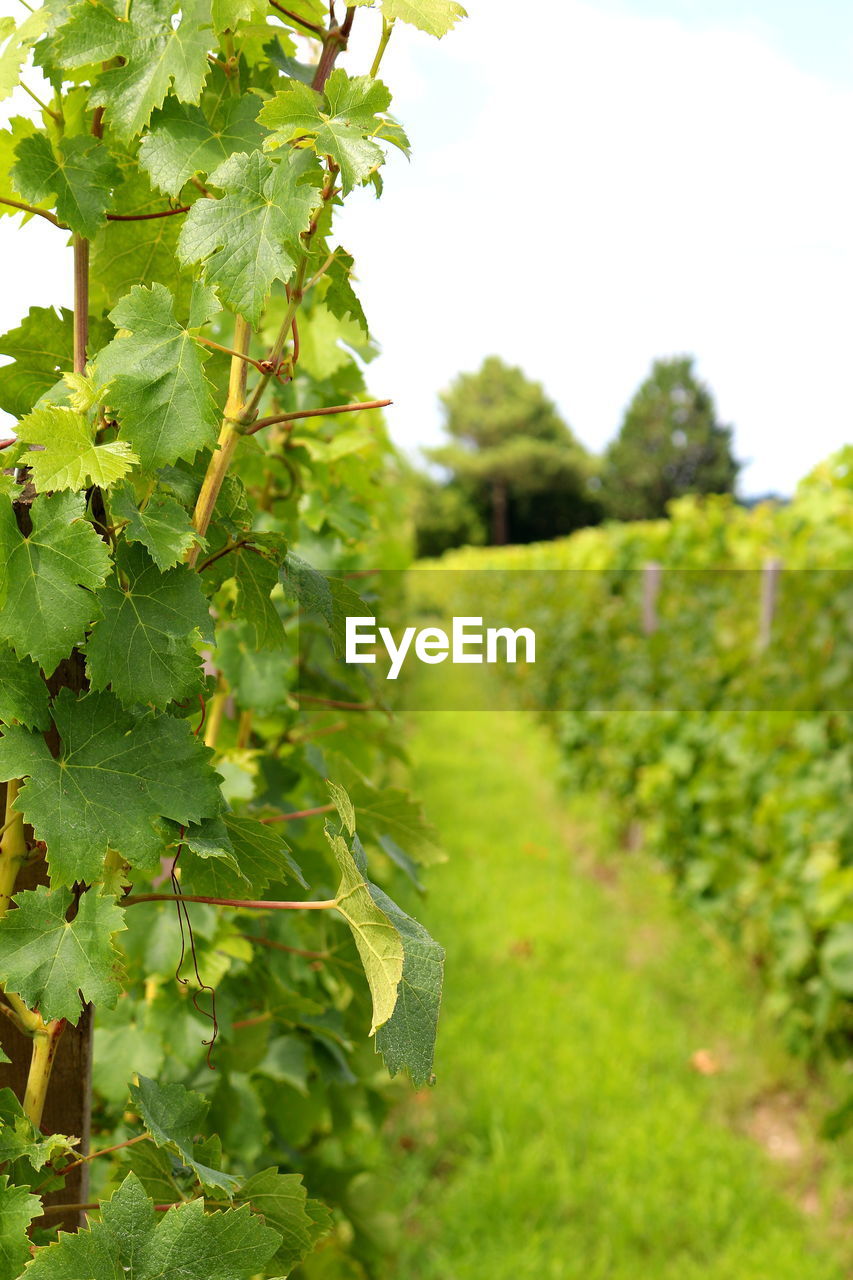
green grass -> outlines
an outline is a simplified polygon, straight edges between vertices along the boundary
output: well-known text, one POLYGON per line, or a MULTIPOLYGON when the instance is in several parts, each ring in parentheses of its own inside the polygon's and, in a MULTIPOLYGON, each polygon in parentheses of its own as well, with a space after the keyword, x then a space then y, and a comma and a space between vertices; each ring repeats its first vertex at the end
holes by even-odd
POLYGON ((443 836, 451 861, 430 874, 431 895, 414 909, 447 948, 447 982, 436 1067, 438 1086, 402 1104, 389 1132, 388 1205, 402 1223, 400 1251, 386 1280, 839 1280, 848 1272, 826 1222, 835 1193, 833 1164, 816 1172, 817 1148, 806 1141, 802 1156, 783 1168, 745 1133, 755 1100, 760 1097, 764 1128, 808 1126, 809 1117, 773 1102, 774 1090, 797 1091, 803 1082, 757 1014, 756 991, 735 958, 672 905, 663 878, 634 854, 605 860, 595 847, 596 829, 570 819, 556 789, 557 760, 543 732, 521 713, 429 711, 412 715, 411 749, 419 792, 443 836), (691 1055, 704 1047, 721 1062, 721 1073, 705 1077, 690 1068, 691 1055), (809 1220, 796 1205, 808 1188, 816 1216, 809 1220))

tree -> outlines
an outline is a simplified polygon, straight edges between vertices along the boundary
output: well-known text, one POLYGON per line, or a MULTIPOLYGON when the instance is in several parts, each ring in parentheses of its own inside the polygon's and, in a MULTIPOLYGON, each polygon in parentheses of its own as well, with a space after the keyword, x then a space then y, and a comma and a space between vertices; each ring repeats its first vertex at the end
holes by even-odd
POLYGON ((540 384, 529 380, 519 368, 509 366, 496 356, 487 358, 478 372, 461 374, 441 398, 452 443, 428 451, 430 457, 450 472, 450 485, 458 486, 490 529, 492 544, 521 543, 558 537, 600 519, 599 505, 589 486, 594 464, 558 413, 540 384))
POLYGON ((602 494, 608 515, 625 520, 664 517, 668 501, 685 493, 732 493, 739 467, 731 452, 732 428, 718 423, 712 393, 694 374, 692 357, 679 357, 655 361, 650 375, 637 391, 626 412, 619 434, 605 453, 602 481, 602 494))
POLYGON ((431 475, 416 472, 411 479, 413 490, 412 510, 415 538, 415 554, 417 558, 435 557, 454 547, 483 545, 486 541, 486 527, 470 496, 459 485, 442 483, 431 475))

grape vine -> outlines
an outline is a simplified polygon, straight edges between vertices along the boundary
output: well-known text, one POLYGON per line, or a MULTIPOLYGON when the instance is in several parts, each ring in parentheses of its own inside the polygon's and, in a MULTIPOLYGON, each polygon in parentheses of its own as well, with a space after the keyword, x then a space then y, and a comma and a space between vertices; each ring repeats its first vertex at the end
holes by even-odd
POLYGON ((455 0, 375 0, 357 0, 340 16, 319 0, 49 0, 22 20, 0 19, 0 96, 21 85, 39 108, 0 133, 0 212, 44 220, 70 239, 74 308, 35 307, 0 342, 0 407, 15 417, 14 433, 0 443, 0 780, 3 784, 0 866, 0 1278, 179 1274, 204 1280, 319 1275, 370 1264, 374 1247, 350 1189, 364 1175, 363 1138, 387 1104, 373 1054, 420 1086, 430 1081, 444 961, 440 945, 380 887, 442 857, 417 804, 400 785, 400 744, 368 676, 339 664, 342 618, 371 608, 349 584, 373 562, 403 563, 395 538, 394 458, 363 371, 376 351, 353 282, 353 260, 334 236, 335 213, 356 187, 376 187, 390 148, 410 149, 378 70, 398 20, 440 38, 465 14, 455 0), (376 51, 368 74, 348 74, 343 59, 354 22, 375 22, 376 51), (50 90, 33 90, 31 65, 50 90))

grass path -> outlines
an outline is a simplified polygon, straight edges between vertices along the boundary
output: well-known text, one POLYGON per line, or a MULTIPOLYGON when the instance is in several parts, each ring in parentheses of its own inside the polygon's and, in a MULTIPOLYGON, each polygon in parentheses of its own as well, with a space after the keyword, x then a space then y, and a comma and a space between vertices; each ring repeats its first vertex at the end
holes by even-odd
MULTIPOLYGON (((817 1220, 802 1215, 784 1182, 804 1177, 801 1164, 786 1173, 743 1130, 749 1101, 771 1093, 792 1072, 770 1034, 757 1035, 755 1001, 735 960, 674 909, 657 874, 629 856, 601 866, 590 851, 590 832, 570 823, 554 784, 557 762, 545 734, 521 713, 428 711, 412 715, 411 749, 420 794, 443 837, 452 862, 430 874, 432 894, 415 909, 448 949, 447 983, 436 1069, 439 1083, 402 1106, 391 1136, 392 1207, 403 1224, 401 1253, 387 1280, 839 1280, 848 1274, 818 1204, 833 1194, 832 1171, 809 1175, 817 1220), (720 1074, 705 1076, 690 1068, 691 1055, 703 1047, 721 1062, 720 1074)), ((794 1119, 787 1140, 799 1143, 794 1119)))

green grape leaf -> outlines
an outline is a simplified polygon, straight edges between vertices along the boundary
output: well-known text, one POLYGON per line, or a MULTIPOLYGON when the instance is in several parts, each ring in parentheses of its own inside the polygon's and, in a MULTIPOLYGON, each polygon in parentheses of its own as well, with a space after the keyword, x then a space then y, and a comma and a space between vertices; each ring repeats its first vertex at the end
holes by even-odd
MULTIPOLYGON (((219 816, 185 828, 177 828, 171 847, 177 849, 182 848, 183 854, 181 864, 182 872, 186 872, 187 865, 194 866, 196 858, 206 861, 211 859, 220 861, 227 868, 226 875, 230 875, 232 887, 234 876, 244 879, 223 819, 219 816)), ((206 896, 223 897, 225 893, 211 893, 206 896)))
POLYGON ((126 541, 142 544, 160 570, 167 570, 182 561, 189 550, 199 539, 187 512, 176 499, 168 495, 155 492, 143 508, 138 507, 131 485, 122 485, 114 490, 111 496, 110 510, 113 520, 128 522, 123 532, 126 541))
POLYGON ((243 1280, 265 1272, 266 1264, 279 1246, 279 1236, 253 1215, 247 1206, 206 1215, 200 1198, 158 1214, 135 1174, 130 1172, 109 1201, 101 1203, 102 1221, 75 1233, 61 1233, 57 1242, 39 1249, 27 1269, 27 1280, 122 1280, 243 1280))
MULTIPOLYGON (((110 311, 134 286, 159 282, 169 287, 175 296, 178 308, 185 306, 192 286, 190 280, 176 271, 175 252, 182 217, 167 216, 131 221, 109 221, 92 243, 90 278, 90 309, 110 311)), ((122 158, 121 165, 126 180, 116 193, 114 210, 123 215, 141 215, 163 212, 164 197, 152 189, 146 175, 138 169, 135 158, 129 155, 122 158)))
POLYGON ((362 869, 358 866, 346 842, 327 827, 326 834, 339 866, 341 879, 336 898, 336 908, 349 925, 365 971, 373 1002, 371 1036, 392 1016, 397 1000, 397 993, 402 973, 404 957, 403 943, 399 932, 375 901, 362 869))
MULTIPOLYGON (((129 440, 145 469, 150 470, 184 459, 192 460, 200 449, 213 446, 217 416, 211 389, 203 371, 203 356, 189 329, 176 321, 172 296, 166 287, 156 283, 149 289, 136 285, 109 315, 116 328, 128 331, 128 336, 117 336, 95 360, 95 378, 109 384, 108 405, 118 418, 121 434, 129 440)), ((204 292, 197 300, 195 321, 197 326, 214 313, 218 305, 211 294, 204 292)))
POLYGON ((445 954, 443 949, 418 922, 409 916, 380 889, 371 883, 370 890, 372 898, 398 931, 403 941, 404 959, 396 1006, 389 1020, 377 1031, 376 1044, 392 1077, 405 1067, 408 1071, 414 1086, 419 1087, 431 1082, 437 1026, 441 999, 445 954))
POLYGON ((383 837, 388 837, 417 863, 427 866, 443 862, 447 859, 438 845, 436 831, 427 821, 420 806, 405 789, 391 787, 378 789, 363 779, 358 779, 349 787, 349 793, 356 812, 359 832, 363 836, 368 835, 380 842, 383 837))
POLYGON ((202 662, 194 646, 195 639, 213 640, 209 607, 197 573, 183 565, 161 572, 140 545, 121 548, 116 560, 116 572, 99 594, 103 618, 95 624, 84 650, 92 689, 110 688, 126 705, 147 704, 162 708, 172 700, 180 701, 200 692, 203 686, 202 662))
POLYGON ((61 1153, 70 1152, 80 1139, 59 1134, 44 1135, 28 1119, 19 1100, 10 1088, 2 1088, 0 1092, 0 1164, 24 1157, 37 1172, 61 1153))
POLYGON ((26 201, 32 202, 45 201, 53 194, 58 217, 76 233, 90 239, 106 221, 105 215, 113 188, 121 179, 121 173, 104 144, 95 138, 80 135, 62 140, 54 150, 45 134, 37 133, 21 140, 16 151, 17 162, 12 172, 13 180, 26 201))
POLYGON ((30 1241, 27 1232, 31 1222, 41 1215, 42 1201, 30 1193, 27 1187, 10 1184, 8 1175, 1 1175, 0 1180, 0 1280, 19 1280, 30 1257, 30 1241))
POLYGON ((340 67, 330 75, 323 95, 298 81, 292 81, 262 108, 258 120, 271 133, 263 145, 269 150, 288 145, 296 139, 311 139, 319 156, 329 155, 340 167, 340 177, 344 195, 365 180, 384 160, 384 152, 374 139, 385 131, 389 141, 398 141, 383 114, 391 103, 390 93, 381 81, 365 76, 351 78, 340 67))
POLYGON ((51 307, 32 307, 19 326, 0 337, 0 354, 14 357, 13 362, 0 368, 0 408, 17 417, 22 417, 30 410, 41 395, 55 386, 61 375, 62 370, 71 368, 73 361, 73 314, 64 308, 58 313, 51 307))
POLYGON ((210 1104, 201 1094, 190 1091, 178 1082, 161 1084, 140 1074, 137 1084, 130 1084, 131 1101, 138 1111, 146 1128, 158 1147, 169 1147, 175 1150, 186 1164, 196 1172, 205 1187, 221 1189, 230 1195, 238 1185, 237 1179, 197 1161, 194 1154, 196 1136, 202 1129, 210 1104))
MULTIPOLYGON (((463 6, 455 0, 381 0, 382 13, 387 22, 392 22, 398 19, 438 38, 448 33, 459 20, 468 16, 463 6)), ((356 6, 373 5, 374 0, 351 0, 356 6)))
POLYGON ((263 133, 256 119, 262 100, 254 94, 225 98, 214 121, 209 121, 199 108, 180 104, 170 97, 152 122, 150 130, 143 138, 140 145, 139 162, 148 174, 153 186, 170 195, 176 196, 189 179, 197 174, 206 175, 212 172, 235 152, 251 152, 260 147, 263 133))
POLYGON ((0 643, 0 721, 9 724, 16 722, 28 728, 46 730, 50 723, 47 686, 41 677, 37 665, 27 658, 18 659, 10 649, 0 643))
POLYGON ((30 12, 17 28, 14 19, 8 15, 0 19, 0 40, 4 45, 0 58, 0 101, 8 97, 18 85, 21 68, 29 56, 32 46, 43 34, 48 19, 44 7, 30 12))
POLYGON ((33 482, 39 491, 71 489, 78 490, 94 485, 105 489, 124 476, 139 460, 125 441, 111 441, 96 445, 92 425, 83 414, 59 405, 44 405, 22 419, 16 430, 18 439, 39 448, 24 455, 21 462, 30 468, 33 482))
POLYGON ((255 1174, 244 1183, 235 1197, 235 1205, 248 1204, 254 1212, 262 1216, 265 1223, 279 1234, 281 1243, 273 1259, 286 1275, 307 1255, 331 1228, 331 1217, 323 1205, 315 1201, 309 1202, 300 1174, 281 1174, 276 1168, 272 1167, 255 1174), (312 1212, 308 1212, 309 1203, 312 1212))
POLYGON ((351 279, 354 262, 352 256, 337 248, 334 259, 326 271, 328 283, 324 297, 325 305, 336 319, 345 320, 349 317, 361 328, 365 336, 369 336, 368 324, 360 301, 352 288, 351 279))
MULTIPOLYGON (((11 199, 20 201, 22 197, 20 192, 15 189, 11 179, 11 172, 14 166, 16 148, 23 138, 33 135, 37 130, 36 122, 24 116, 14 116, 9 119, 9 128, 0 130, 0 173, 6 175, 4 183, 4 195, 11 199)), ((20 218, 22 227, 36 215, 21 210, 11 205, 1 204, 0 209, 0 217, 20 218)), ((0 20, 0 29, 2 29, 2 20, 0 20)))
POLYGON ((7 729, 0 743, 0 780, 27 777, 15 803, 46 847, 52 883, 72 885, 76 880, 95 882, 103 873, 103 860, 109 848, 118 851, 130 864, 149 870, 157 869, 166 834, 156 823, 161 816, 184 825, 217 815, 221 807, 218 776, 209 765, 211 752, 196 740, 188 723, 163 714, 131 715, 111 693, 93 692, 79 699, 63 688, 52 708, 62 747, 59 759, 54 759, 41 736, 17 726, 7 729))
MULTIPOLYGON (((260 898, 270 883, 292 879, 307 889, 307 884, 301 870, 292 857, 285 841, 271 826, 256 819, 227 814, 224 819, 228 843, 219 847, 232 851, 240 875, 247 885, 243 895, 248 899, 260 898)), ((223 858, 212 859, 210 853, 199 849, 191 828, 187 834, 187 847, 196 856, 182 859, 182 866, 194 893, 214 897, 235 897, 234 873, 223 858)))
MULTIPOLYGON (((179 1187, 175 1177, 176 1169, 184 1167, 166 1150, 160 1149, 149 1141, 129 1148, 122 1155, 123 1169, 134 1173, 138 1177, 146 1192, 157 1203, 173 1203, 180 1200, 183 1194, 179 1187)), ((127 1094, 126 1069, 123 1073, 121 1101, 126 1099, 127 1094)))
POLYGON ((307 229, 318 200, 319 173, 310 170, 307 182, 301 168, 289 159, 276 164, 257 151, 232 155, 209 176, 209 182, 226 193, 218 200, 197 200, 186 217, 178 240, 178 256, 183 264, 201 264, 205 280, 216 286, 224 302, 255 326, 259 324, 264 303, 276 279, 286 284, 294 272, 301 233, 307 229))
POLYGON ((209 72, 210 0, 188 0, 180 8, 180 21, 173 26, 171 0, 135 0, 129 21, 103 0, 86 0, 75 7, 55 43, 54 54, 60 66, 72 68, 110 61, 120 55, 124 63, 101 72, 92 93, 91 105, 106 107, 110 128, 119 140, 131 140, 146 127, 154 109, 159 108, 170 91, 182 102, 197 104, 209 72))
POLYGON ((205 572, 206 579, 218 587, 231 578, 237 587, 235 611, 247 629, 247 638, 254 651, 281 647, 284 636, 282 620, 270 598, 270 593, 278 583, 278 566, 283 558, 276 538, 271 547, 265 544, 264 534, 252 536, 242 545, 217 558, 205 572), (270 552, 273 559, 267 558, 266 551, 270 552))
POLYGON ((0 553, 5 569, 6 598, 0 607, 0 637, 20 656, 30 655, 49 674, 83 636, 88 625, 101 614, 97 599, 91 592, 103 585, 111 566, 108 550, 84 515, 85 503, 83 494, 62 493, 36 498, 30 507, 32 531, 26 538, 18 530, 11 504, 0 504, 0 553))
POLYGON ((314 568, 294 552, 287 552, 279 573, 279 580, 287 596, 298 603, 301 611, 308 615, 319 615, 329 632, 335 656, 342 657, 345 651, 345 625, 347 616, 368 616, 373 610, 342 580, 329 577, 314 568))
POLYGON ((12 899, 17 907, 0 920, 0 977, 6 989, 18 994, 30 1008, 38 1008, 44 1020, 64 1019, 76 1023, 82 1012, 81 1001, 114 1007, 121 989, 117 972, 119 956, 112 940, 114 934, 125 929, 124 913, 112 897, 100 895, 92 889, 80 895, 74 920, 65 920, 74 896, 69 888, 49 888, 43 885, 34 890, 20 892, 12 899))

